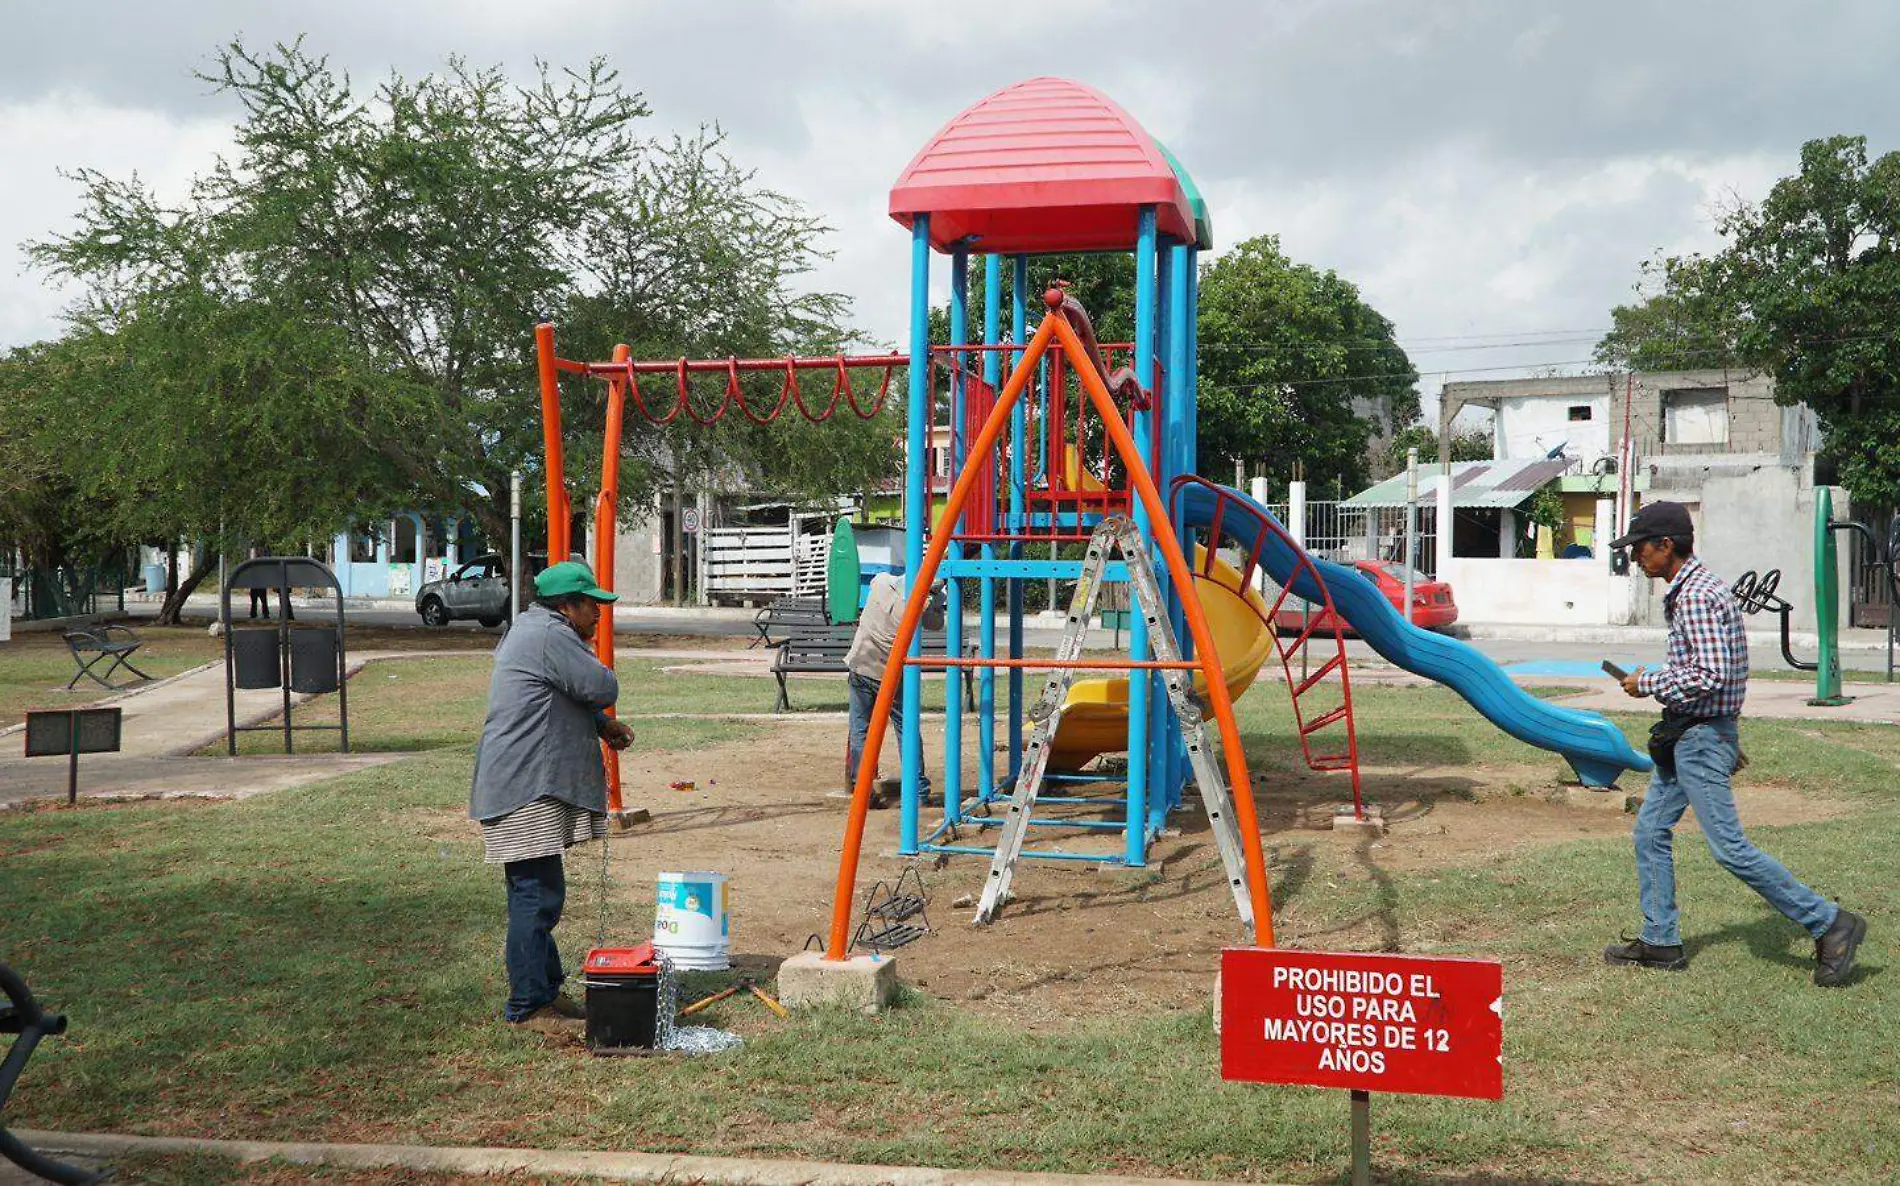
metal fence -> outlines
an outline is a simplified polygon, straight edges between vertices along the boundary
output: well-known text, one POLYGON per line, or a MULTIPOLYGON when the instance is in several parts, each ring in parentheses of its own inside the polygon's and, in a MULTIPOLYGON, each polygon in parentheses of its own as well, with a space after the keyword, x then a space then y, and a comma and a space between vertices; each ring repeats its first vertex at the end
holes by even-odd
POLYGON ((716 602, 782 597, 790 595, 821 597, 825 594, 830 541, 830 514, 792 514, 784 524, 706 527, 700 532, 701 566, 707 597, 716 602))
POLYGON ((102 567, 87 566, 56 568, 22 568, 0 567, 0 576, 10 580, 11 616, 18 621, 43 620, 87 615, 97 611, 97 593, 101 585, 102 567))
MULTIPOLYGON (((1354 507, 1335 500, 1309 500, 1305 505, 1304 542, 1309 553, 1344 564, 1371 559, 1406 562, 1406 509, 1401 507, 1354 507)), ((1437 570, 1436 508, 1426 503, 1414 509, 1416 520, 1415 550, 1410 562, 1421 572, 1432 576, 1437 570)), ((1285 523, 1290 512, 1286 503, 1268 507, 1285 523)))

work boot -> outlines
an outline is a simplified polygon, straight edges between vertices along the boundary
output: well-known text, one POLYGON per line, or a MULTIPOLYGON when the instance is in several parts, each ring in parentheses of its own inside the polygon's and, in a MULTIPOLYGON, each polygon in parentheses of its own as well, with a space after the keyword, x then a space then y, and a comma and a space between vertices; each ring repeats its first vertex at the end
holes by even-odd
POLYGON ((562 991, 548 1006, 563 1018, 584 1020, 586 1016, 585 1007, 562 991))
POLYGON ((1687 968, 1688 960, 1681 945, 1651 945, 1639 939, 1625 937, 1622 942, 1605 948, 1603 954, 1605 962, 1612 965, 1633 966, 1655 969, 1678 971, 1687 968))
POLYGON ((1816 969, 1812 978, 1817 986, 1834 987, 1845 985, 1852 975, 1857 950, 1866 933, 1866 923, 1863 917, 1842 908, 1829 928, 1816 942, 1816 969))

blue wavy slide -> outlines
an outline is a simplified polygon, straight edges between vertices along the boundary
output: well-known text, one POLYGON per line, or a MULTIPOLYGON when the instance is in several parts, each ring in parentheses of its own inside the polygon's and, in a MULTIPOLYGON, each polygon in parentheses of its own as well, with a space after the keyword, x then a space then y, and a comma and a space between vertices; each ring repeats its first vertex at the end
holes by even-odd
MULTIPOLYGON (((1634 749, 1620 729, 1598 713, 1557 707, 1526 693, 1495 663, 1467 643, 1408 624, 1386 597, 1354 569, 1309 556, 1331 596, 1337 612, 1374 651, 1397 666, 1452 688, 1493 724, 1518 740, 1563 755, 1587 786, 1610 787, 1624 770, 1649 772, 1651 759, 1634 749)), ((1286 537, 1264 529, 1266 524, 1278 524, 1272 513, 1237 490, 1224 491, 1250 513, 1243 515, 1223 514, 1222 533, 1251 549, 1264 533, 1259 562, 1269 575, 1285 586, 1293 573, 1301 553, 1286 537)), ((1175 495, 1176 514, 1188 525, 1207 525, 1218 496, 1209 486, 1187 483, 1175 495)), ((1302 573, 1291 585, 1293 594, 1317 601, 1320 595, 1310 575, 1302 573)))

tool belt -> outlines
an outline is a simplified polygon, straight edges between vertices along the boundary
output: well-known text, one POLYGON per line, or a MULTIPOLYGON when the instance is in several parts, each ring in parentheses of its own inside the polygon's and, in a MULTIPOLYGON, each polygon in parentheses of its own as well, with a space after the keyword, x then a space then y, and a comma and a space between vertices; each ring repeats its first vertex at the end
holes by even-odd
MULTIPOLYGON (((1698 716, 1665 705, 1661 718, 1652 726, 1648 743, 1648 750, 1657 769, 1666 779, 1676 778, 1675 750, 1680 740, 1691 727, 1723 719, 1717 716, 1698 716)), ((1739 771, 1748 761, 1738 745, 1735 771, 1739 771)))

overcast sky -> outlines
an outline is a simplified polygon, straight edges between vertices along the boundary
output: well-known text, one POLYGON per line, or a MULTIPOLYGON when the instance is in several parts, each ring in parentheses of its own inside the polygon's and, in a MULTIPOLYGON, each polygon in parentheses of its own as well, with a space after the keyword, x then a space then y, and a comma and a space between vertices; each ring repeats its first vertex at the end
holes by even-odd
POLYGON ((1294 259, 1342 273, 1388 318, 1433 392, 1444 379, 1503 377, 1524 366, 1578 370, 1648 255, 1714 247, 1713 218, 1732 198, 1757 199, 1795 165, 1802 140, 1842 132, 1866 133, 1875 152, 1900 147, 1899 5, 1883 2, 1433 0, 1011 3, 832 0, 785 4, 627 0, 325 0, 48 3, 0 0, 0 348, 55 334, 64 297, 27 272, 16 244, 66 227, 77 192, 56 170, 84 165, 140 177, 173 195, 227 145, 234 106, 191 77, 218 44, 240 34, 256 45, 297 35, 364 84, 393 69, 413 76, 456 54, 525 74, 536 57, 566 65, 604 54, 651 103, 653 132, 720 122, 737 156, 837 228, 821 285, 852 295, 859 325, 894 344, 905 336, 907 235, 885 214, 888 189, 910 158, 951 116, 994 90, 1037 74, 1067 75, 1105 91, 1173 149, 1205 191, 1221 246, 1272 231, 1294 259))

